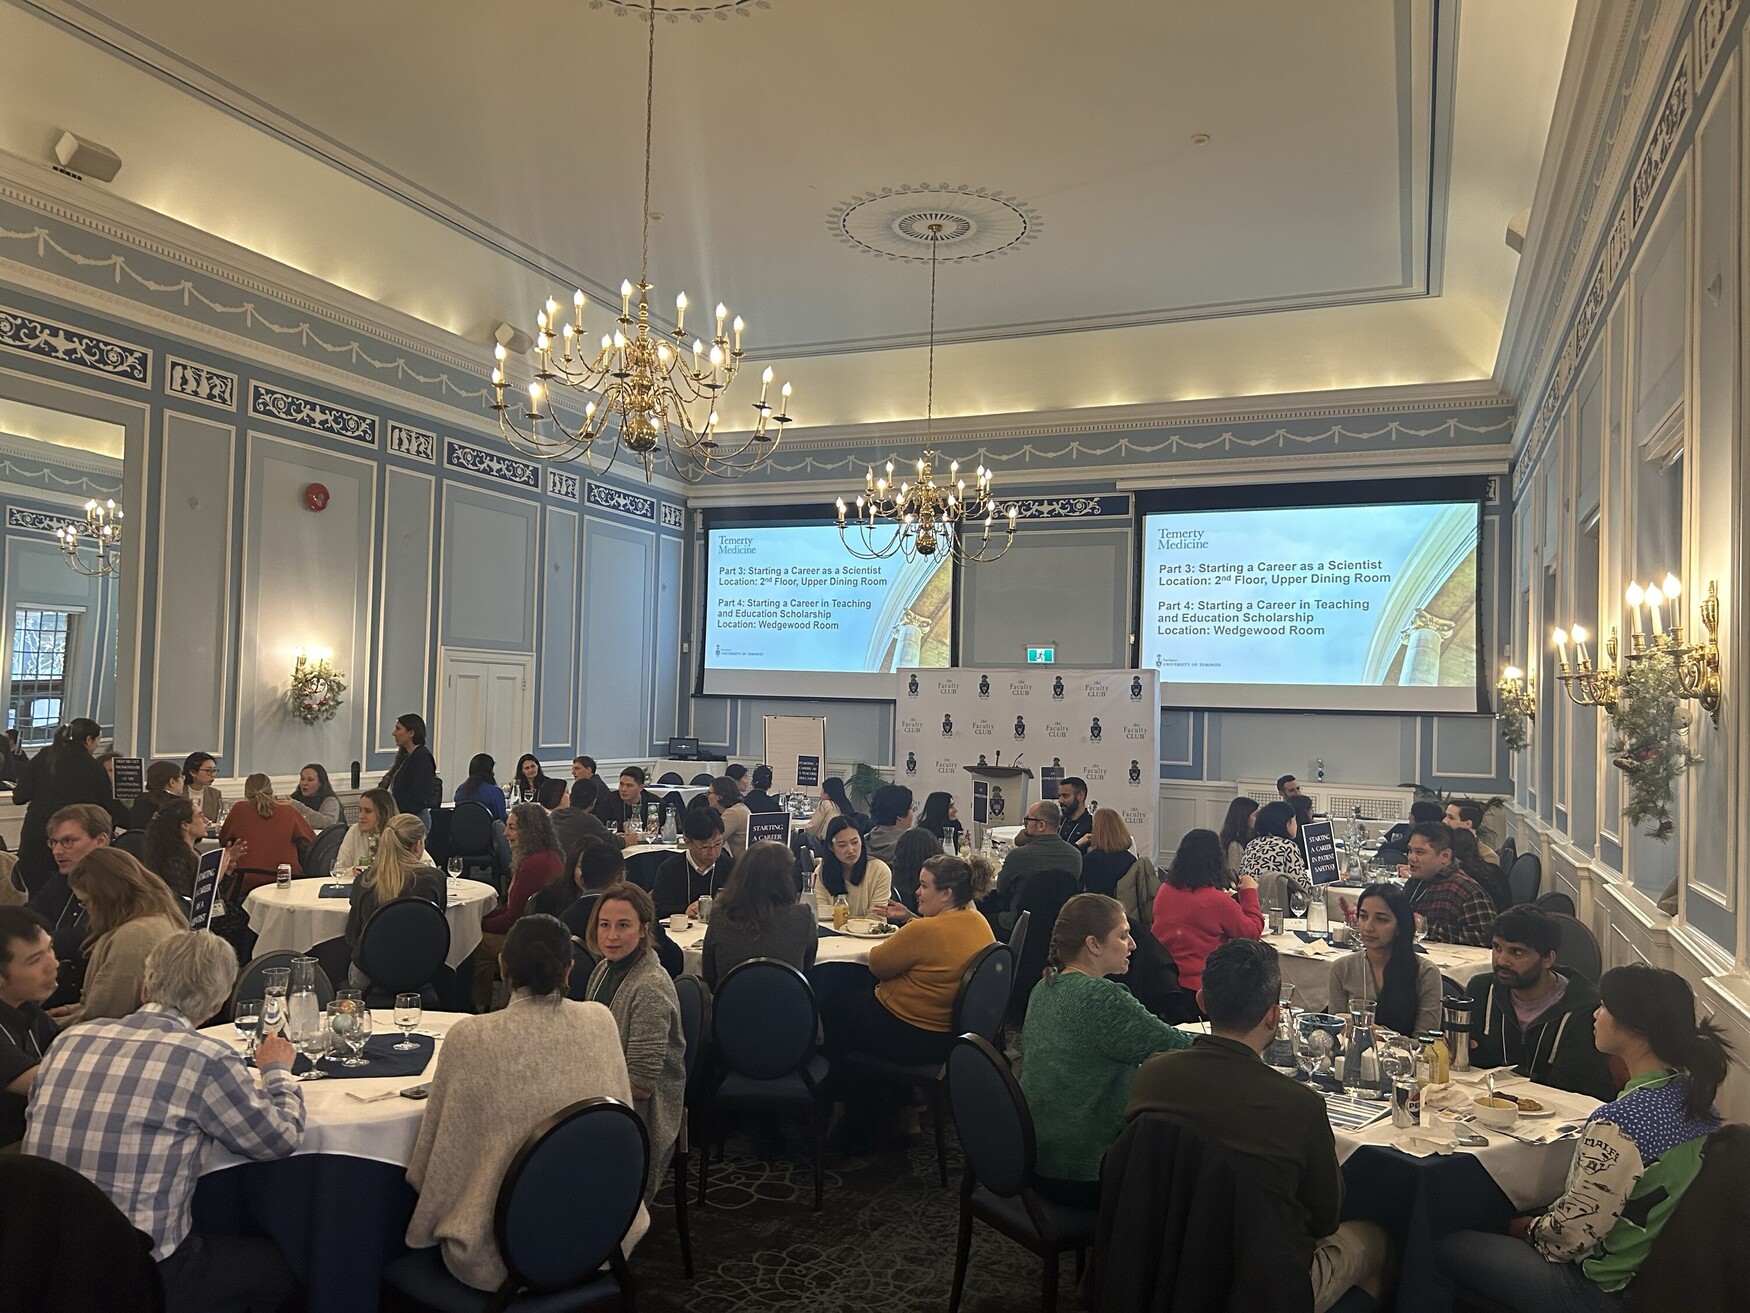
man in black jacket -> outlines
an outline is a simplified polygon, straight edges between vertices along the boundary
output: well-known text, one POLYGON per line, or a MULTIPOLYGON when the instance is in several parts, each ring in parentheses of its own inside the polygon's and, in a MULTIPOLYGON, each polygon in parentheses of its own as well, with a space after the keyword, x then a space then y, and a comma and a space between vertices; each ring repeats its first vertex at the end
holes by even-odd
POLYGON ((1315 1313, 1324 1313, 1355 1284, 1378 1297, 1383 1277, 1388 1240, 1378 1224, 1362 1221, 1339 1222, 1344 1191, 1332 1132, 1320 1093, 1265 1065, 1261 1054, 1276 1034, 1280 1010, 1280 967, 1275 949, 1257 940, 1230 940, 1208 955, 1197 1002, 1209 1018, 1210 1031, 1187 1050, 1153 1056, 1141 1065, 1133 1085, 1127 1116, 1156 1109, 1177 1116, 1227 1147, 1251 1169, 1248 1175, 1263 1210, 1289 1230, 1296 1258, 1308 1265, 1315 1313))
POLYGON ((1471 1065, 1481 1068, 1507 1066, 1539 1083, 1608 1101, 1616 1095, 1607 1057, 1594 1046, 1593 1015, 1601 1000, 1595 985, 1579 975, 1553 966, 1561 935, 1560 923, 1532 905, 1511 908, 1497 919, 1492 930, 1492 971, 1474 976, 1467 989, 1473 1003, 1471 1065))

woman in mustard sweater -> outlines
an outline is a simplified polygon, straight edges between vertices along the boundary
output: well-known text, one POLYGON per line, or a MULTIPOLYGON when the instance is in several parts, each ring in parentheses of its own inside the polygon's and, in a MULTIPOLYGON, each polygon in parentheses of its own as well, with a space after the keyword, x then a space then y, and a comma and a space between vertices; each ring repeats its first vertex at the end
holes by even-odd
POLYGON ((870 951, 869 968, 876 980, 873 991, 853 991, 841 997, 826 1020, 826 1049, 833 1057, 859 1050, 897 1063, 914 1064, 944 1061, 954 1038, 950 1029, 953 1003, 966 968, 981 949, 995 941, 993 932, 974 902, 993 886, 997 872, 987 859, 942 855, 927 860, 920 874, 917 892, 918 915, 870 951))

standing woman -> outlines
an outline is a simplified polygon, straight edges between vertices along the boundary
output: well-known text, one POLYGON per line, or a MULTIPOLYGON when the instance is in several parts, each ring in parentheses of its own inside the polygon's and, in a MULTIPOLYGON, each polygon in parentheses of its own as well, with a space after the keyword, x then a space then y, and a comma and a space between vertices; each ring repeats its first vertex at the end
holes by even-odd
POLYGON ((89 1020, 126 1017, 140 1006, 146 956, 162 941, 188 928, 181 906, 164 882, 124 851, 105 845, 87 854, 69 875, 67 883, 89 917, 89 930, 81 947, 89 961, 80 1002, 52 1012, 63 1027, 89 1020))
POLYGON ((183 765, 184 793, 194 801, 197 808, 205 815, 210 826, 219 824, 225 814, 222 794, 213 784, 216 774, 216 760, 211 754, 197 751, 187 757, 183 765))
POLYGON ((273 869, 288 864, 294 877, 302 875, 301 854, 316 837, 308 824, 289 804, 275 799, 270 777, 262 773, 252 773, 245 781, 243 800, 233 805, 221 828, 219 842, 226 847, 239 840, 246 843, 251 867, 263 873, 245 875, 241 891, 243 895, 274 881, 273 869))
POLYGON ((474 998, 477 1011, 486 1012, 490 1008, 492 985, 504 939, 514 922, 522 916, 529 899, 565 874, 563 856, 547 810, 534 803, 516 803, 511 810, 505 833, 512 853, 512 879, 503 905, 482 919, 482 940, 474 952, 474 998))
POLYGON ((32 759, 13 790, 14 802, 28 805, 22 824, 16 875, 33 895, 57 870, 47 843, 47 821, 59 808, 78 803, 91 803, 105 808, 118 823, 126 824, 127 811, 116 801, 110 777, 92 756, 101 734, 100 726, 90 718, 78 717, 59 729, 50 744, 32 759))
POLYGON ((1288 802, 1276 801, 1263 806, 1256 814, 1253 838, 1246 844, 1240 867, 1241 876, 1254 882, 1262 905, 1287 907, 1288 882, 1305 879, 1305 865, 1298 839, 1298 825, 1293 807, 1288 802))
POLYGON ((397 718, 392 730, 392 736, 397 746, 397 756, 378 786, 392 792, 399 812, 413 813, 429 830, 429 810, 437 803, 436 790, 437 782, 435 760, 427 744, 428 733, 425 720, 419 714, 407 713, 397 718))
POLYGON ((827 850, 816 866, 816 900, 819 917, 831 920, 836 897, 846 896, 852 918, 878 916, 892 898, 892 874, 885 862, 868 854, 858 827, 850 817, 841 815, 830 821, 827 831, 827 850))
POLYGON ((1219 834, 1230 879, 1237 879, 1240 872, 1244 849, 1252 836, 1254 815, 1259 811, 1259 804, 1249 797, 1241 796, 1233 799, 1230 803, 1219 834))
POLYGON ((325 767, 318 763, 309 763, 301 769, 298 783, 288 800, 294 809, 316 833, 338 824, 344 824, 344 810, 338 797, 333 791, 325 767))
POLYGON ((134 801, 129 810, 128 829, 142 831, 148 828, 153 817, 162 809, 181 795, 183 790, 182 770, 172 762, 154 761, 145 769, 144 790, 134 801))
POLYGON ((1441 1027, 1443 990, 1440 971, 1429 957, 1414 952, 1413 918, 1406 893, 1393 884, 1374 884, 1364 889, 1357 902, 1355 928, 1363 950, 1335 960, 1329 969, 1328 1010, 1340 1015, 1348 1011, 1372 1006, 1377 1024, 1402 1035, 1414 1037, 1441 1027))
POLYGON ((649 1132, 650 1155, 646 1197, 651 1197, 663 1181, 680 1125, 685 1089, 685 1043, 676 991, 654 948, 654 904, 649 894, 637 885, 622 880, 604 889, 598 898, 586 935, 586 948, 599 960, 589 979, 585 998, 609 1007, 620 1033, 635 1107, 649 1132))
MULTIPOLYGON (((1541 1215, 1514 1217, 1505 1236, 1474 1231, 1453 1232, 1438 1244, 1438 1263, 1452 1282, 1499 1307, 1533 1313, 1551 1309, 1607 1312, 1641 1304, 1640 1298, 1622 1298, 1699 1171, 1707 1138, 1723 1124, 1712 1102, 1728 1071, 1730 1051, 1719 1028, 1709 1020, 1697 1021, 1692 987, 1675 972, 1635 963, 1604 972, 1594 1021, 1595 1047, 1625 1064, 1629 1076, 1621 1096, 1597 1109, 1585 1123, 1563 1194, 1541 1215)), ((1655 1304, 1673 1304, 1678 1292, 1672 1292, 1655 1304)))
POLYGON ((360 795, 357 820, 347 831, 335 860, 334 870, 341 871, 369 865, 374 861, 380 837, 388 821, 397 814, 394 798, 387 790, 378 788, 366 791, 360 795))
POLYGON ((495 761, 489 754, 479 753, 470 758, 467 778, 455 788, 453 799, 457 804, 474 802, 484 806, 496 821, 502 824, 508 819, 506 794, 495 781, 495 761))
POLYGON ((1191 1037, 1153 1016, 1127 988, 1106 978, 1126 974, 1134 946, 1125 909, 1113 898, 1086 892, 1070 898, 1062 907, 1051 936, 1043 985, 1032 990, 1024 1022, 1022 1086, 1036 1119, 1038 1164, 1034 1185, 1043 1196, 1072 1207, 1098 1208, 1100 1163, 1122 1128, 1132 1082, 1140 1063, 1155 1053, 1191 1047, 1191 1037))
POLYGON ((547 779, 538 760, 534 755, 525 753, 518 760, 513 781, 510 787, 507 802, 535 802, 539 800, 541 789, 547 779))

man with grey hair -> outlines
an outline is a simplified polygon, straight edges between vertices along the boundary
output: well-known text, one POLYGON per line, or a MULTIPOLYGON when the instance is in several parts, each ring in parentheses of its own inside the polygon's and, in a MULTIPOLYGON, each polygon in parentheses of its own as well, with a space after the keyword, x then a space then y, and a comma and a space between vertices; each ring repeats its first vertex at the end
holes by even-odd
POLYGON ((238 970, 233 949, 211 932, 183 932, 160 942, 145 959, 141 1007, 127 1017, 79 1025, 64 1032, 44 1058, 32 1090, 22 1151, 70 1166, 102 1188, 137 1228, 152 1236, 169 1313, 245 1307, 257 1313, 279 1308, 295 1290, 292 1276, 273 1241, 257 1237, 210 1236, 192 1233, 191 1202, 205 1156, 212 1143, 255 1161, 279 1158, 296 1151, 304 1136, 305 1108, 297 1081, 290 1073, 296 1051, 281 1035, 263 1037, 256 1051, 260 1088, 230 1042, 200 1034, 197 1028, 224 1006, 238 970))
POLYGON ((1001 929, 1012 929, 1022 885, 1038 873, 1055 870, 1066 872, 1079 882, 1083 861, 1081 849, 1060 837, 1063 814, 1057 801, 1046 799, 1031 804, 1024 817, 1022 832, 1002 864, 996 888, 987 901, 987 914, 994 911, 1001 929))

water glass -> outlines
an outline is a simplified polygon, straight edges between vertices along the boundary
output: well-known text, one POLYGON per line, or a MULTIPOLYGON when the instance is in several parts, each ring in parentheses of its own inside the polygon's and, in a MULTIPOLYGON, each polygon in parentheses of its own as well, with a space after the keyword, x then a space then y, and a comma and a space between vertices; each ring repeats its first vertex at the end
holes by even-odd
POLYGON ((422 996, 416 992, 398 993, 394 1001, 394 1018, 396 1026, 403 1032, 403 1041, 393 1046, 396 1051, 410 1051, 419 1048, 411 1041, 411 1035, 422 1019, 422 996))
POLYGON ((289 1008, 286 1014, 285 1036, 305 1057, 312 1065, 297 1077, 303 1082, 326 1078, 327 1074, 318 1064, 328 1050, 328 1038, 324 1020, 319 1013, 309 1009, 289 1008))
POLYGON ((462 876, 464 868, 464 860, 458 856, 453 856, 448 860, 447 869, 449 880, 449 890, 453 893, 456 889, 456 884, 462 876))
POLYGON ((371 1030, 371 1016, 360 998, 337 996, 329 1006, 329 1024, 337 1048, 347 1054, 340 1065, 351 1067, 367 1066, 368 1060, 361 1055, 371 1030))
POLYGON ((264 1003, 261 999, 237 1000, 233 1009, 233 1024, 237 1033, 245 1042, 245 1057, 252 1057, 262 1032, 262 1015, 264 1003))

